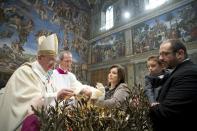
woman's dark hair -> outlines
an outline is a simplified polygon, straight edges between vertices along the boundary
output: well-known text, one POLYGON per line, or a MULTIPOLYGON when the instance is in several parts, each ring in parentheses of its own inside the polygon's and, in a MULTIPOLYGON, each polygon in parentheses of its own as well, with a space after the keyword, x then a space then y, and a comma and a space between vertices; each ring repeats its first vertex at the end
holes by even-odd
MULTIPOLYGON (((116 86, 117 86, 121 83, 125 83, 125 71, 124 67, 118 64, 114 64, 116 65, 112 65, 109 69, 110 70, 113 68, 117 68, 118 80, 118 82, 116 86)), ((109 83, 109 87, 111 84, 112 83, 109 83)))

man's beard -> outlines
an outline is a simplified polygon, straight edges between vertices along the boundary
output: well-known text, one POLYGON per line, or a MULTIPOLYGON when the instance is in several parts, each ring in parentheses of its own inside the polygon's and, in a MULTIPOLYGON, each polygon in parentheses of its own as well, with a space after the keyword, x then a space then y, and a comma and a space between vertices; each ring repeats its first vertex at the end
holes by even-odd
POLYGON ((174 67, 170 65, 166 68, 169 69, 173 69, 174 67))
POLYGON ((168 68, 166 69, 173 69, 177 66, 177 62, 174 60, 172 63, 168 64, 168 68))

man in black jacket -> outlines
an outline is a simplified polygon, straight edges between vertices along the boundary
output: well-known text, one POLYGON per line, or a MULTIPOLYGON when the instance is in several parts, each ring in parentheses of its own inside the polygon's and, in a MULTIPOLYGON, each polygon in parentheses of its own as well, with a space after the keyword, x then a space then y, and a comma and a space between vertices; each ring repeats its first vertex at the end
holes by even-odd
POLYGON ((186 48, 183 43, 182 44, 179 40, 171 39, 164 42, 160 45, 159 56, 160 54, 160 60, 167 64, 169 68, 173 69, 173 70, 170 76, 164 84, 160 93, 158 100, 159 104, 156 105, 152 107, 151 106, 150 115, 153 122, 153 130, 156 131, 190 131, 197 130, 197 121, 196 123, 197 115, 197 66, 191 62, 188 57, 186 48))

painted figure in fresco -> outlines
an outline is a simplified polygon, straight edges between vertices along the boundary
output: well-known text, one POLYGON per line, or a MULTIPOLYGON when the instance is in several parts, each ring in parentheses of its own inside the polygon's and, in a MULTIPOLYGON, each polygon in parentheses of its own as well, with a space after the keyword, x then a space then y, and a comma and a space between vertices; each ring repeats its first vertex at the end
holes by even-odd
POLYGON ((151 107, 150 114, 153 123, 153 127, 154 131, 168 131, 173 130, 180 131, 193 130, 197 130, 196 121, 193 120, 197 118, 197 90, 197 67, 188 57, 187 51, 185 46, 180 40, 174 39, 170 39, 163 42, 160 46, 159 52, 159 56, 160 60, 166 64, 168 69, 169 68, 173 69, 169 77, 163 86, 158 98, 159 104, 151 107))
MULTIPOLYGON (((13 49, 14 54, 21 56, 23 55, 24 48, 23 50, 23 48, 19 42, 13 42, 11 45, 12 51, 13 49)), ((16 57, 16 56, 15 55, 15 57, 16 57)))
POLYGON ((44 5, 39 4, 35 6, 37 8, 35 8, 38 15, 40 16, 41 20, 47 20, 48 18, 48 13, 46 7, 42 6, 44 5))
POLYGON ((178 39, 179 38, 178 34, 179 35, 177 30, 176 29, 172 29, 169 35, 169 39, 178 39))
POLYGON ((48 0, 48 6, 52 8, 53 8, 53 7, 55 3, 55 1, 53 0, 48 0))
POLYGON ((8 54, 6 55, 11 54, 13 53, 13 51, 7 44, 3 44, 2 50, 3 48, 3 53, 8 54))
POLYGON ((16 28, 14 29, 20 30, 21 29, 23 17, 17 14, 13 14, 13 15, 10 19, 9 17, 9 21, 8 21, 11 27, 16 28))

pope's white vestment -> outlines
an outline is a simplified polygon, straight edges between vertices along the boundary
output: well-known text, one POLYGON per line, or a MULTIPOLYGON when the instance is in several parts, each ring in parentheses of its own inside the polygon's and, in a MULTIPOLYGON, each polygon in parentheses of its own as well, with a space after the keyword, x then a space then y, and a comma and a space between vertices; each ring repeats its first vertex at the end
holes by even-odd
MULTIPOLYGON (((0 130, 5 131, 12 131, 16 129, 20 124, 24 118, 30 105, 31 100, 36 97, 41 95, 46 98, 53 98, 57 95, 55 94, 52 88, 46 89, 46 78, 47 74, 36 60, 35 62, 31 63, 26 63, 17 69, 12 75, 4 89, 4 93, 0 95, 0 130)), ((20 129, 19 127, 18 130, 20 129)))

